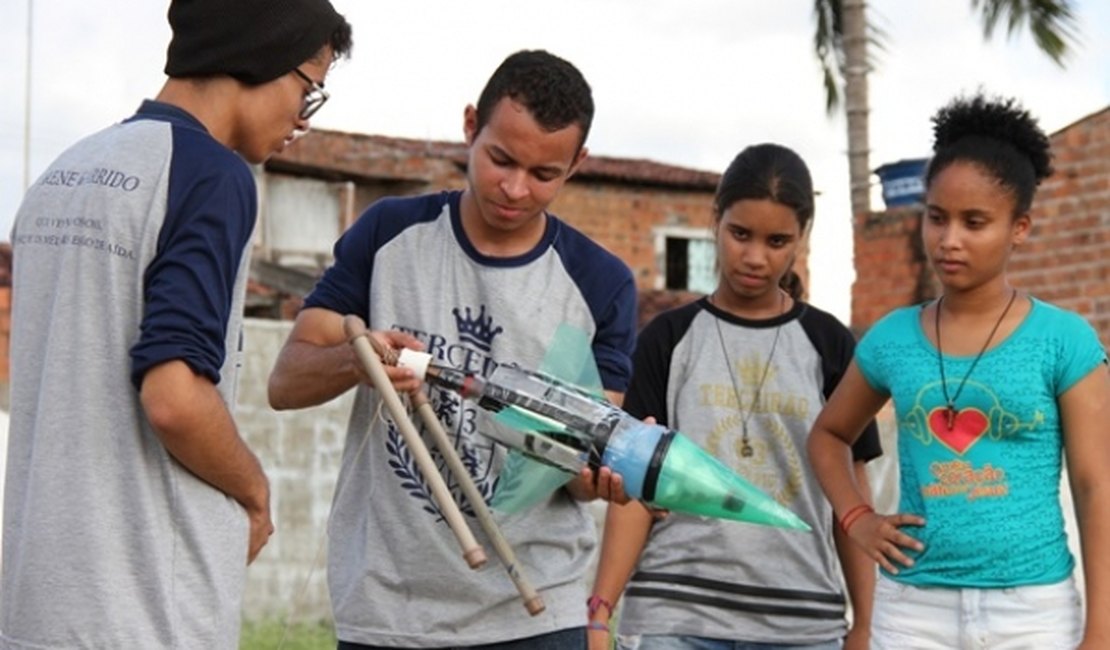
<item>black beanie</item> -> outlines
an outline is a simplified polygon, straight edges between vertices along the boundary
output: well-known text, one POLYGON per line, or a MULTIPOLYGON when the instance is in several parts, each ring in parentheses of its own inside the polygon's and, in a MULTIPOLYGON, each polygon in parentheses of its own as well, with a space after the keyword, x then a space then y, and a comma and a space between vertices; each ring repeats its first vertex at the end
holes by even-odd
POLYGON ((225 74, 251 85, 262 84, 288 73, 317 53, 329 40, 333 32, 343 19, 327 0, 172 0, 168 14, 173 36, 168 48, 165 72, 169 77, 187 77, 225 74))

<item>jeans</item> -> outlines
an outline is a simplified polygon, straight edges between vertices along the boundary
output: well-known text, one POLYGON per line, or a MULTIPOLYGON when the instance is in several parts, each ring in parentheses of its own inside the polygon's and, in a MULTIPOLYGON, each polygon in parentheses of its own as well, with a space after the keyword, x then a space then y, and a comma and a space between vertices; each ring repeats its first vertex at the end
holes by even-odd
POLYGON ((988 648, 992 650, 1029 650, 1074 649, 1082 638, 1082 613, 1078 592, 1073 577, 1057 584, 990 589, 927 588, 908 585, 880 576, 876 586, 871 637, 871 650, 975 650, 988 648))
POLYGON ((839 650, 843 646, 839 640, 807 645, 794 645, 771 643, 756 643, 682 635, 619 635, 617 641, 617 650, 839 650))
MULTIPOLYGON (((441 650, 581 650, 587 646, 586 627, 578 627, 561 630, 554 632, 516 640, 476 646, 450 646, 441 650)), ((339 641, 337 650, 399 650, 398 648, 357 644, 343 641, 339 641)))

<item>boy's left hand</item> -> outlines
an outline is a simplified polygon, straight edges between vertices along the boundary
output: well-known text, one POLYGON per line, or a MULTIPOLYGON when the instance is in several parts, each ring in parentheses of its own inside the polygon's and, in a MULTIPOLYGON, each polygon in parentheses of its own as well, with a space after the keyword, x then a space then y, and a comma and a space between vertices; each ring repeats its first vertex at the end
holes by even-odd
POLYGON ((583 468, 578 476, 571 480, 567 485, 567 489, 576 500, 589 501, 599 499, 619 504, 626 504, 631 500, 625 493, 621 476, 615 473, 610 468, 602 466, 596 473, 589 467, 583 468))

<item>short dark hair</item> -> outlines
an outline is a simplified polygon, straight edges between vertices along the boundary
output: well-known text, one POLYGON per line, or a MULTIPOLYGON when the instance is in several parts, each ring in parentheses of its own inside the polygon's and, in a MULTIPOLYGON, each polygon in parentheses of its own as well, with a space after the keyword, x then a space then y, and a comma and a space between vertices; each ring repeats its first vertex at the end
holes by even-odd
POLYGON ((327 45, 331 48, 333 56, 333 61, 337 61, 343 58, 349 58, 353 47, 352 34, 352 25, 344 18, 335 28, 329 37, 327 45))
POLYGON ((988 98, 979 93, 972 97, 958 97, 937 111, 932 119, 934 126, 934 155, 927 168, 925 182, 927 188, 938 173, 953 163, 961 161, 973 163, 994 177, 1015 198, 1015 216, 1025 213, 1030 209, 1037 185, 1052 173, 1050 143, 1035 119, 1012 98, 988 98))
POLYGON ((494 108, 501 99, 507 97, 523 105, 542 128, 552 133, 577 123, 581 130, 580 147, 584 144, 592 122, 594 107, 591 89, 579 70, 569 62, 543 50, 522 50, 506 58, 494 72, 480 95, 477 105, 477 132, 488 123, 494 108))

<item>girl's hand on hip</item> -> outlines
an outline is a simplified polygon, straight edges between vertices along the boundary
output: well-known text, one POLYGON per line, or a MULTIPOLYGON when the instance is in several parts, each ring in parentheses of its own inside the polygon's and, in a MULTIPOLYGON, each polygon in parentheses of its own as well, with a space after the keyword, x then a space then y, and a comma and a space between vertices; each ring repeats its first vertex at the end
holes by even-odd
POLYGON ((848 536, 865 550, 870 557, 891 574, 897 574, 899 570, 895 563, 911 568, 915 562, 904 553, 903 548, 919 552, 924 549, 923 543, 902 531, 903 526, 922 526, 926 523, 921 516, 900 513, 889 515, 882 515, 871 512, 862 516, 849 527, 848 536))

